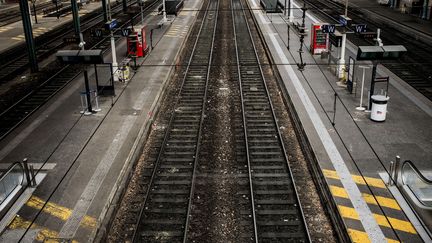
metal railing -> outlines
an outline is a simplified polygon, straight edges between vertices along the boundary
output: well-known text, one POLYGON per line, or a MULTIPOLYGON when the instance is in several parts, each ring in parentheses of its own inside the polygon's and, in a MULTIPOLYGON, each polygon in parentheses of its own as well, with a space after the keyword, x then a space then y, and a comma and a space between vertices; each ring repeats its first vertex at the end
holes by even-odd
POLYGON ((1 175, 0 180, 0 204, 1 204, 6 201, 6 200, 16 188, 23 185, 25 176, 25 170, 23 164, 19 162, 15 162, 8 168, 6 172, 1 175))
POLYGON ((432 208, 432 180, 425 177, 411 161, 407 160, 402 164, 401 171, 401 175, 402 185, 406 185, 416 197, 418 201, 424 205, 424 206, 432 208))
POLYGON ((22 192, 29 186, 33 187, 36 186, 36 179, 33 166, 31 164, 29 167, 27 159, 25 159, 21 162, 16 162, 10 165, 4 173, 0 175, 0 218, 1 220, 15 202, 17 198, 21 196, 22 192))
POLYGON ((396 186, 398 190, 399 190, 418 220, 427 235, 428 239, 432 238, 431 228, 432 230, 432 180, 428 178, 417 168, 413 162, 407 160, 402 163, 398 155, 395 162, 390 162, 390 172, 388 184, 390 186, 396 186))

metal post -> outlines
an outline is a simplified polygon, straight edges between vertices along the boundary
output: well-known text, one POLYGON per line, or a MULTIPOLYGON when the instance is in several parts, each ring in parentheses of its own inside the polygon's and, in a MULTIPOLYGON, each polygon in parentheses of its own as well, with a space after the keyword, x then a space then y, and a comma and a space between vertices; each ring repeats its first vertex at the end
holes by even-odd
POLYGON ((395 170, 395 165, 393 161, 390 162, 389 178, 387 184, 388 186, 392 186, 393 185, 393 181, 395 170))
MULTIPOLYGON (((341 56, 339 60, 338 73, 338 78, 344 80, 342 81, 346 81, 345 72, 345 57, 346 39, 346 27, 344 27, 344 30, 342 34, 341 54, 341 56)), ((346 0, 345 3, 345 18, 348 18, 347 13, 348 15, 348 0, 346 0)))
POLYGON ((57 19, 59 19, 60 15, 59 16, 58 5, 58 0, 55 0, 56 14, 57 19))
POLYGON ((287 49, 290 50, 290 25, 291 24, 287 23, 287 49))
POLYGON ((32 0, 33 10, 35 18, 35 23, 38 24, 37 17, 37 15, 35 3, 37 1, 33 0, 32 0))
POLYGON ((333 116, 333 118, 332 125, 335 126, 335 121, 336 111, 336 107, 337 95, 338 97, 337 93, 334 93, 334 100, 333 113, 334 111, 333 116))
POLYGON ((289 22, 293 22, 293 17, 294 19, 293 12, 293 0, 289 0, 289 12, 288 10, 289 14, 289 22))
POLYGON ((400 167, 401 159, 399 155, 397 155, 396 158, 396 160, 394 168, 395 172, 394 175, 394 179, 393 177, 396 186, 397 186, 399 173, 400 169, 400 167))
POLYGON ((84 47, 85 41, 84 43, 83 37, 81 33, 80 26, 80 20, 78 12, 78 9, 77 0, 71 0, 71 4, 73 17, 73 22, 75 34, 76 37, 79 37, 80 41, 79 47, 80 46, 84 51, 84 47))
POLYGON ((36 54, 35 50, 35 46, 33 38, 33 33, 31 23, 30 21, 29 10, 28 4, 26 0, 20 0, 19 2, 23 25, 26 43, 26 46, 28 51, 29 59, 31 70, 33 73, 38 71, 38 66, 36 54))
POLYGON ((371 109, 372 105, 372 100, 371 96, 375 95, 374 94, 375 81, 376 75, 377 66, 378 62, 377 61, 373 61, 373 64, 372 75, 370 88, 369 99, 369 106, 371 109))
MULTIPOLYGON (((84 74, 85 88, 86 92, 87 106, 87 110, 90 114, 93 113, 91 102, 90 91, 88 75, 87 70, 84 70, 84 74)), ((84 114, 86 114, 85 112, 84 114)))
POLYGON ((167 22, 166 11, 165 0, 163 0, 163 23, 167 22))
POLYGON ((123 0, 122 2, 123 8, 123 12, 127 12, 127 0, 123 0))
MULTIPOLYGON (((111 41, 112 63, 112 67, 111 65, 113 76, 113 81, 118 81, 118 78, 116 74, 116 70, 118 65, 117 63, 115 41, 113 32, 111 29, 110 33, 111 41)), ((108 15, 109 21, 112 21, 112 18, 111 7, 109 3, 108 8, 108 15)))
POLYGON ((108 21, 107 8, 107 0, 102 0, 102 4, 103 12, 104 22, 107 22, 108 21))
POLYGON ((29 170, 30 168, 31 183, 30 185, 33 187, 37 186, 36 185, 36 178, 34 169, 33 165, 28 166, 30 167, 29 170))
POLYGON ((28 164, 28 160, 29 159, 25 158, 23 160, 24 173, 25 173, 27 185, 31 185, 31 180, 29 170, 28 164))
POLYGON ((141 15, 141 24, 144 24, 144 20, 143 5, 144 5, 143 0, 140 0, 140 5, 141 11, 140 9, 141 15))

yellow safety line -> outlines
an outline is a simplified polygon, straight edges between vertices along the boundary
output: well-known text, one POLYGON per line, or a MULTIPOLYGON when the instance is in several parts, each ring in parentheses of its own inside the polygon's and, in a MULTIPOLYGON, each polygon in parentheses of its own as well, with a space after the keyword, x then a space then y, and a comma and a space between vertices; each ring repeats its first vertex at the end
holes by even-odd
MULTIPOLYGON (((386 218, 385 216, 373 213, 373 215, 375 219, 380 226, 391 228, 392 227, 397 230, 406 232, 414 234, 417 234, 417 232, 409 221, 401 220, 389 217, 386 218), (390 221, 390 224, 387 222, 390 221)), ((355 209, 349 207, 338 205, 338 207, 342 217, 356 220, 360 220, 358 214, 355 209)))
MULTIPOLYGON (((58 205, 54 203, 48 202, 44 208, 43 207, 43 212, 47 213, 51 215, 64 221, 68 220, 72 213, 72 210, 68 208, 58 205)), ((45 202, 41 199, 35 196, 32 196, 28 201, 26 204, 27 206, 40 210, 44 204, 45 202)), ((92 229, 96 227, 96 219, 92 217, 85 215, 81 222, 81 224, 84 226, 92 229)))
MULTIPOLYGON (((379 188, 386 188, 386 186, 384 182, 381 179, 369 177, 364 177, 357 175, 352 175, 352 177, 356 184, 367 185, 379 188)), ((340 178, 336 171, 332 170, 323 169, 324 176, 331 179, 335 179, 339 180, 340 178)))
MULTIPOLYGON (((401 210, 396 200, 390 198, 379 196, 374 197, 373 195, 365 193, 362 193, 362 195, 365 200, 368 204, 381 205, 381 206, 397 210, 401 210)), ((344 189, 346 188, 330 185, 330 189, 333 196, 349 199, 348 192, 344 189)))
MULTIPOLYGON (((351 240, 355 243, 367 243, 371 242, 369 238, 367 233, 349 228, 348 230, 348 234, 350 235, 351 240)), ((386 237, 387 242, 390 243, 399 243, 399 241, 387 238, 386 237)))
MULTIPOLYGON (((58 236, 58 232, 49 229, 44 227, 37 226, 36 224, 32 224, 30 228, 35 229, 40 229, 35 239, 38 241, 47 242, 61 242, 58 240, 54 240, 59 237, 58 236)), ((11 223, 9 224, 8 228, 13 230, 14 229, 26 229, 30 226, 31 222, 29 221, 24 220, 23 218, 19 216, 15 216, 15 217, 11 223)), ((72 239, 72 243, 78 243, 78 241, 72 239)))

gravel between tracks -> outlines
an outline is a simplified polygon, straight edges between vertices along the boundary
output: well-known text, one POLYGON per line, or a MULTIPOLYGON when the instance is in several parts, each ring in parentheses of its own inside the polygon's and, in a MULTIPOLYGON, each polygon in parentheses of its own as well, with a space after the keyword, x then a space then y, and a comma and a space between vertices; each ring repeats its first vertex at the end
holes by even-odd
MULTIPOLYGON (((239 99, 238 82, 234 80, 231 63, 224 60, 231 60, 230 55, 234 55, 232 29, 232 22, 221 20, 218 25, 217 36, 218 40, 215 45, 216 54, 209 82, 208 100, 197 174, 197 183, 193 201, 192 214, 188 237, 188 242, 238 242, 249 240, 240 236, 245 233, 252 234, 250 230, 240 226, 241 217, 239 212, 244 209, 239 203, 242 199, 242 195, 238 195, 241 189, 239 182, 244 171, 244 161, 238 161, 235 132, 238 127, 236 116, 241 110, 239 106, 239 99)), ((308 169, 308 164, 303 155, 287 110, 281 97, 277 82, 270 67, 266 65, 263 69, 268 83, 279 124, 288 153, 290 163, 311 236, 313 242, 337 242, 330 221, 325 213, 318 194, 308 169)), ((171 82, 148 140, 144 149, 143 155, 137 163, 135 170, 107 237, 107 242, 129 242, 131 234, 130 222, 139 211, 140 202, 144 199, 139 197, 146 188, 147 184, 139 179, 153 169, 154 157, 160 144, 166 122, 172 110, 180 80, 184 73, 177 73, 171 82)), ((257 47, 262 63, 268 63, 262 44, 257 43, 257 47)), ((222 14, 232 15, 229 10, 230 1, 223 0, 221 5, 222 14)), ((190 50, 194 41, 189 41, 185 50, 190 50)), ((255 40, 258 40, 256 31, 252 29, 255 40)), ((194 28, 200 24, 198 20, 194 28)), ((254 23, 250 22, 251 28, 254 23)))

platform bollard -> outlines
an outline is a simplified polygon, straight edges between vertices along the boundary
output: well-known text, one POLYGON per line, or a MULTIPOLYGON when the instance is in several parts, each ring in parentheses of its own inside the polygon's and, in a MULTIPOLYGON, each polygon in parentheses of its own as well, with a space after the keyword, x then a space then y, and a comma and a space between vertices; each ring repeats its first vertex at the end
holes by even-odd
POLYGON ((395 165, 393 161, 390 161, 390 168, 388 181, 387 185, 389 186, 393 186, 394 175, 395 169, 395 165))
POLYGON ((395 185, 397 185, 398 181, 399 172, 400 168, 398 167, 400 167, 400 163, 401 159, 399 155, 397 155, 396 158, 394 169, 395 173, 394 174, 394 179, 393 177, 395 185))

